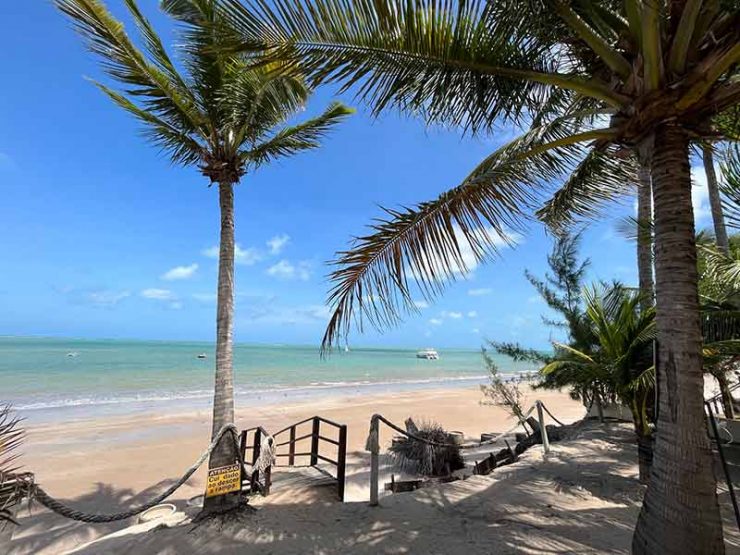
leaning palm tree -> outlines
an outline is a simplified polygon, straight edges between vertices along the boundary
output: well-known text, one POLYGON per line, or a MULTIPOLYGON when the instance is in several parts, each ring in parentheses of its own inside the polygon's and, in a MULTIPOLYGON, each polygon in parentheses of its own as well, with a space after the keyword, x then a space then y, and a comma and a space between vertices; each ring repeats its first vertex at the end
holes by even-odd
POLYGON ((430 202, 391 212, 338 258, 330 300, 335 308, 323 341, 328 347, 355 321, 362 325, 362 317, 382 327, 398 322, 406 311, 413 311, 414 283, 431 298, 464 267, 460 246, 467 242, 480 260, 494 255, 496 239, 538 207, 551 182, 570 175, 561 191, 540 213, 547 221, 563 223, 600 213, 596 209, 625 189, 615 169, 615 156, 641 148, 650 164, 655 221, 656 318, 659 349, 658 385, 660 405, 652 475, 634 537, 634 553, 719 553, 723 551, 721 522, 703 413, 701 339, 688 143, 717 137, 710 124, 715 115, 727 116, 740 101, 740 5, 720 0, 442 0, 222 0, 227 14, 242 33, 241 48, 257 50, 298 68, 316 83, 335 82, 352 89, 378 113, 392 107, 473 132, 491 130, 497 123, 522 122, 557 94, 577 99, 575 105, 535 124, 524 135, 487 157, 462 183, 430 202), (601 112, 601 117, 586 121, 578 115, 584 109, 601 112))
MULTIPOLYGON (((211 184, 217 184, 221 218, 218 281, 216 363, 212 429, 212 437, 225 425, 234 422, 234 387, 232 358, 234 299, 234 188, 246 174, 276 159, 319 147, 319 140, 351 111, 337 102, 319 116, 293 126, 280 127, 290 117, 303 108, 310 91, 299 77, 276 77, 269 67, 251 67, 246 55, 224 53, 222 46, 230 37, 229 29, 216 13, 214 0, 169 0, 162 3, 164 9, 182 25, 182 44, 177 48, 184 68, 183 74, 167 52, 157 34, 133 0, 124 1, 140 33, 145 48, 141 51, 127 35, 122 26, 99 0, 54 0, 59 9, 69 17, 92 51, 100 57, 106 73, 121 85, 121 92, 97 82, 98 87, 118 105, 144 124, 147 138, 166 152, 174 163, 190 166, 195 165, 211 184)), ((224 435, 208 462, 211 468, 233 463, 237 458, 232 439, 224 435)))

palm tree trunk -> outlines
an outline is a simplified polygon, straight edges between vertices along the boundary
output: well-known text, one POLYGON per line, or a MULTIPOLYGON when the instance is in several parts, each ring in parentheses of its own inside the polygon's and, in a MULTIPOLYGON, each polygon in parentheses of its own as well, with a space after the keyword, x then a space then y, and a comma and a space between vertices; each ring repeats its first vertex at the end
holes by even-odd
MULTIPOLYGON (((234 198, 233 183, 225 182, 219 184, 219 194, 221 221, 219 261, 217 307, 216 371, 215 376, 212 427, 212 440, 224 425, 234 423, 233 341, 234 291, 234 250, 235 246, 234 227, 234 198)), ((237 460, 237 452, 233 437, 226 433, 212 453, 209 462, 209 469, 234 464, 237 460)), ((206 499, 204 510, 225 509, 234 506, 238 503, 238 495, 225 495, 206 499)))
POLYGON ((704 166, 707 179, 708 193, 713 221, 714 231, 717 245, 725 255, 729 255, 729 242, 724 219, 714 161, 712 146, 706 143, 702 149, 704 166))
POLYGON ((735 418, 732 394, 730 390, 730 386, 727 377, 727 371, 725 367, 720 367, 713 374, 718 383, 720 391, 724 414, 726 418, 731 419, 735 418))
POLYGON ((703 407, 702 344, 697 286, 698 279, 691 192, 688 139, 684 131, 673 123, 664 123, 656 130, 651 168, 655 214, 655 261, 657 306, 659 410, 651 476, 631 546, 634 554, 723 554, 724 547, 712 457, 706 431, 703 407))
POLYGON ((637 220, 638 218, 637 243, 639 288, 641 297, 640 302, 641 308, 645 310, 653 306, 654 292, 652 242, 652 201, 651 196, 652 190, 649 164, 641 162, 639 170, 638 201, 637 220))

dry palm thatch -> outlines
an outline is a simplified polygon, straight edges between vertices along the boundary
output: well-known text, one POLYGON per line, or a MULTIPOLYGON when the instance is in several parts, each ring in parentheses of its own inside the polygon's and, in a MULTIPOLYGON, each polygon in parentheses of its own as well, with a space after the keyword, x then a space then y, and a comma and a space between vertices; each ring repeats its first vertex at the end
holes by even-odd
POLYGON ((444 446, 432 445, 405 436, 394 441, 389 450, 395 465, 405 471, 425 476, 444 476, 465 466, 461 455, 459 446, 454 443, 452 436, 448 433, 436 422, 422 422, 420 426, 413 430, 414 435, 437 444, 444 444, 444 446))

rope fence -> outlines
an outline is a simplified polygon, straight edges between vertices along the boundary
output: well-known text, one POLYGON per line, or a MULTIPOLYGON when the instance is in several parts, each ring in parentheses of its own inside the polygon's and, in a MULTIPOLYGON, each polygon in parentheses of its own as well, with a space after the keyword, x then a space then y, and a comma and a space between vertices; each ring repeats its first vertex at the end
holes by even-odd
POLYGON ((538 400, 523 415, 518 417, 518 422, 510 429, 488 440, 474 443, 460 445, 451 443, 440 443, 416 435, 395 424, 380 414, 374 414, 371 418, 370 429, 366 443, 366 451, 371 452, 370 495, 370 506, 378 505, 379 477, 379 455, 380 451, 379 434, 379 426, 381 422, 396 432, 408 438, 428 445, 432 447, 457 447, 462 450, 477 448, 486 445, 494 444, 504 437, 510 434, 523 425, 537 408, 538 417, 544 452, 549 454, 549 440, 543 414, 543 410, 557 423, 561 426, 566 426, 552 414, 542 402, 538 400))
POLYGON ((102 514, 88 513, 75 509, 52 497, 39 486, 35 486, 35 490, 32 497, 45 507, 62 516, 73 520, 90 523, 105 523, 123 520, 139 514, 159 504, 181 487, 209 457, 223 436, 227 433, 231 433, 234 439, 238 460, 243 472, 247 472, 238 444, 238 435, 236 427, 232 424, 227 424, 220 429, 208 447, 194 464, 188 468, 181 478, 159 495, 143 504, 123 512, 108 514, 102 514))

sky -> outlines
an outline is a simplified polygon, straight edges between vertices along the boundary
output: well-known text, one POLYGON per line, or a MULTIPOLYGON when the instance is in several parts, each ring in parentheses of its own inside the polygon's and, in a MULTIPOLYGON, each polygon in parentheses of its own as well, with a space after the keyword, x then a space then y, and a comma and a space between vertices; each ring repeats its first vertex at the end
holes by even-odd
MULTIPOLYGON (((0 335, 179 340, 213 340, 215 333, 216 250, 219 222, 217 193, 194 168, 173 167, 165 156, 141 137, 139 125, 105 98, 85 77, 103 78, 95 60, 50 2, 15 2, 0 39, 0 48, 6 53, 0 93, 0 335)), ((319 344, 327 321, 328 263, 386 207, 408 206, 434 197, 459 183, 487 155, 514 136, 514 130, 503 128, 483 138, 463 137, 459 131, 425 127, 419 120, 390 113, 376 120, 349 94, 339 97, 333 89, 319 89, 300 118, 320 111, 335 97, 358 109, 356 114, 334 130, 321 149, 286 159, 246 176, 236 190, 236 299, 235 338, 238 342, 319 344)), ((457 280, 434 303, 419 302, 420 312, 384 333, 367 328, 348 337, 351 345, 478 348, 488 338, 546 349, 554 333, 541 323, 545 307, 523 275, 525 269, 542 276, 551 242, 542 225, 532 224, 493 263, 471 265, 470 274, 457 280)), ((584 231, 582 254, 592 260, 588 279, 619 279, 629 284, 637 283, 635 247, 615 232, 616 219, 634 213, 634 200, 628 199, 584 231)), ((696 159, 693 199, 698 228, 710 226, 705 177, 696 159)), ((142 9, 153 21, 169 46, 174 40, 173 26, 158 12, 156 0, 140 0, 142 9)), ((108 0, 115 14, 123 14, 122 1, 108 0)))

